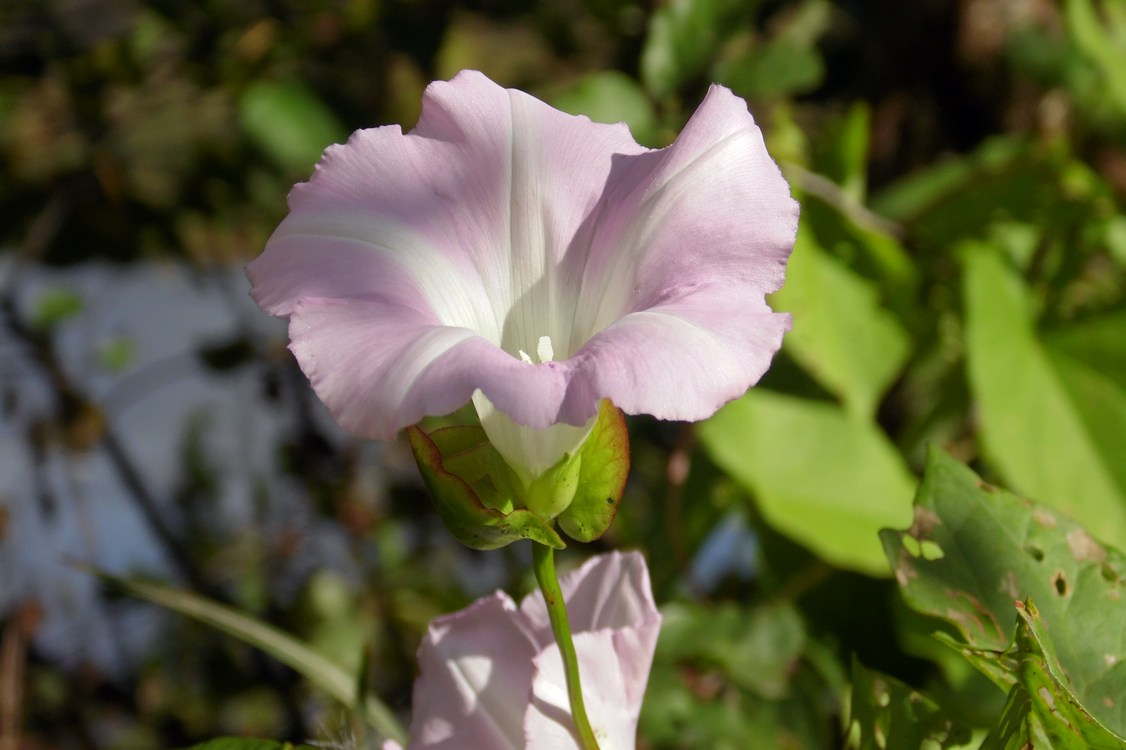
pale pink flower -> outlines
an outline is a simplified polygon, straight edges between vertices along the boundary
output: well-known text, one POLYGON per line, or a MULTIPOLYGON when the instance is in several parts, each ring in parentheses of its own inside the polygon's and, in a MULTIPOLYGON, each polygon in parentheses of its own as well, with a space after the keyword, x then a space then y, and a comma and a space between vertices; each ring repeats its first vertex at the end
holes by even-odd
MULTIPOLYGON (((519 607, 503 592, 481 599, 464 610, 434 620, 419 650, 420 675, 414 686, 410 750, 580 750, 581 746, 574 736, 561 655, 552 635, 542 594, 537 591, 525 598, 519 607)), ((561 581, 574 636, 587 712, 602 750, 634 750, 639 713, 662 618, 653 603, 645 561, 639 553, 613 553, 595 557, 561 581)), ((383 750, 394 750, 397 746, 390 742, 383 750)))
POLYGON ((426 416, 449 413, 473 399, 490 440, 526 482, 581 444, 604 397, 629 414, 644 413, 663 419, 700 420, 746 391, 766 370, 791 320, 770 310, 763 297, 780 287, 796 229, 797 207, 744 102, 722 86, 713 86, 674 144, 656 151, 638 146, 624 124, 606 125, 560 112, 524 93, 501 88, 476 71, 428 86, 418 126, 406 135, 396 125, 363 130, 326 152, 310 181, 293 188, 289 214, 248 269, 255 300, 270 313, 290 317, 291 348, 317 393, 343 427, 362 436, 386 439, 426 416))

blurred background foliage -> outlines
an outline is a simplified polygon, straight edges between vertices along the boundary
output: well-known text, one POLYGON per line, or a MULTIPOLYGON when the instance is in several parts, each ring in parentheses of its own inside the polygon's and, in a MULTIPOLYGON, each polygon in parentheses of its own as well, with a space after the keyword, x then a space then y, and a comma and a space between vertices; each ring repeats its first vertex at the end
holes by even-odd
POLYGON ((795 328, 762 385, 700 426, 632 419, 633 471, 619 518, 605 538, 565 560, 606 548, 645 549, 666 621, 641 724, 641 748, 841 747, 848 682, 901 697, 922 689, 973 728, 992 725, 1005 695, 929 635, 935 622, 904 607, 876 532, 905 526, 928 444, 938 445, 985 477, 1066 511, 1107 544, 1126 545, 1126 5, 1118 0, 930 0, 889 4, 848 0, 257 0, 0 0, 0 377, 5 465, 34 467, 0 480, 0 625, 0 749, 180 747, 222 733, 347 744, 354 730, 330 702, 277 662, 200 625, 155 614, 153 607, 94 588, 91 609, 51 606, 51 568, 74 556, 121 573, 145 573, 238 607, 289 631, 352 672, 368 654, 367 689, 407 714, 416 646, 428 620, 498 586, 528 590, 527 549, 480 554, 459 548, 437 522, 402 445, 365 446, 336 431, 284 350, 285 334, 246 303, 240 272, 284 214, 288 187, 308 176, 322 149, 359 127, 416 121, 424 85, 469 67, 593 120, 625 121, 643 145, 670 143, 713 81, 746 98, 804 209, 796 249, 777 307, 794 313, 795 328), (243 400, 275 421, 253 446, 256 463, 233 468, 221 430, 240 431, 215 405, 166 413, 156 429, 175 445, 175 460, 159 472, 138 457, 150 433, 134 433, 122 411, 143 393, 157 413, 187 367, 214 389, 239 381, 243 400), (228 326, 182 339, 156 322, 161 299, 116 314, 132 321, 91 338, 90 323, 139 268, 177 275, 228 326), (98 544, 17 551, 27 523, 49 529, 72 504, 96 516, 113 499, 82 484, 94 456, 106 464, 130 523, 114 518, 98 544), (126 648, 108 655, 87 643, 90 610, 126 648), (144 564, 113 562, 107 548, 152 546, 144 564), (66 638, 44 640, 53 620, 70 617, 66 638), (154 364, 155 340, 174 353, 154 364), (234 511, 219 507, 238 482, 234 511))

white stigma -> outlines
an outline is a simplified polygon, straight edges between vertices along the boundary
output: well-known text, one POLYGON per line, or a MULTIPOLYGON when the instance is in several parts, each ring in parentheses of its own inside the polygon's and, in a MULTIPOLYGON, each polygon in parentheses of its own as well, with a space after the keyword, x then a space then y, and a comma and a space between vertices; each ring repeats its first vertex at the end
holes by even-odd
MULTIPOLYGON (((549 336, 542 336, 538 339, 536 353, 541 364, 553 361, 554 355, 553 347, 549 336)), ((523 363, 530 364, 534 364, 532 358, 523 350, 518 350, 518 354, 523 363)))

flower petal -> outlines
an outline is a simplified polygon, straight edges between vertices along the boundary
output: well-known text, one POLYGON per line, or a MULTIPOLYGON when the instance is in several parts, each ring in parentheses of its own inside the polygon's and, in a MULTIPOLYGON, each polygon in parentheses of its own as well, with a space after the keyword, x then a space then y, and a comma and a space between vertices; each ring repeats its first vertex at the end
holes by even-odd
POLYGON ((409 750, 464 750, 468 748, 489 748, 493 750, 524 750, 521 707, 528 705, 534 669, 533 659, 537 650, 512 600, 499 591, 490 597, 479 600, 466 609, 433 621, 419 651, 420 675, 414 687, 409 750))
MULTIPOLYGON (((614 631, 603 631, 575 634, 574 641, 579 660, 584 702, 592 728, 602 750, 634 750, 644 682, 639 693, 630 689, 631 676, 643 672, 646 680, 652 654, 619 650, 614 631)), ((552 644, 535 656, 535 675, 532 687, 532 698, 524 718, 524 729, 527 750, 580 750, 581 746, 575 733, 566 686, 566 679, 558 645, 552 644)))
POLYGON ((702 419, 755 383, 763 374, 789 325, 788 316, 770 314, 763 297, 781 286, 796 230, 798 209, 780 172, 767 153, 760 132, 743 101, 722 87, 714 86, 673 146, 622 162, 610 178, 603 201, 614 207, 602 212, 586 258, 567 259, 577 264, 568 272, 580 277, 575 336, 593 335, 576 353, 571 385, 559 418, 574 425, 594 412, 599 399, 606 397, 628 413, 645 413, 666 419, 702 419))
MULTIPOLYGON (((612 642, 617 656, 614 662, 623 675, 623 686, 627 702, 639 710, 660 628, 661 616, 652 597, 648 570, 643 556, 638 552, 612 552, 591 558, 576 570, 561 578, 560 585, 567 605, 569 622, 577 640, 579 633, 613 632, 612 642)), ((528 595, 521 603, 520 608, 541 647, 554 643, 544 599, 539 595, 528 595)))
MULTIPOLYGON (((248 266, 255 299, 273 314, 293 316, 294 353, 339 422, 361 435, 386 438, 425 415, 450 412, 477 394, 518 424, 539 430, 560 423, 582 426, 596 413, 601 399, 609 398, 625 411, 672 419, 702 419, 758 381, 789 326, 788 317, 769 313, 763 297, 780 286, 796 226, 797 208, 744 103, 725 88, 713 87, 674 145, 652 152, 635 144, 623 125, 601 125, 556 111, 524 93, 503 89, 474 71, 428 86, 419 125, 406 136, 395 126, 359 131, 345 145, 328 148, 312 179, 291 192, 291 213, 272 236, 263 255, 248 266), (541 364, 521 363, 519 353, 537 352, 541 364)), ((572 440, 567 436, 528 454, 528 463, 550 465, 572 440)), ((524 443, 524 434, 514 427, 510 443, 524 443)))
POLYGON ((507 405, 525 398, 531 401, 528 411, 541 422, 550 424, 565 384, 560 370, 530 368, 500 350, 468 328, 437 325, 422 315, 377 301, 346 299, 300 299, 290 316, 291 347, 318 396, 328 405, 341 426, 358 435, 391 440, 400 427, 413 424, 428 415, 447 414, 466 404, 481 384, 484 370, 499 401, 507 405))
MULTIPOLYGON (((326 383, 353 377, 353 373, 330 374, 328 362, 360 368, 365 374, 395 370, 408 340, 423 325, 468 329, 482 338, 456 356, 430 358, 443 371, 435 377, 419 377, 386 394, 379 379, 357 384, 374 392, 364 400, 342 381, 317 391, 343 426, 366 436, 387 438, 425 414, 445 413, 465 403, 475 388, 520 424, 542 428, 557 422, 568 368, 557 362, 525 367, 516 356, 519 350, 536 352, 541 337, 567 342, 571 298, 560 294, 552 275, 598 202, 615 158, 646 151, 632 140, 625 125, 601 125, 560 112, 521 92, 502 89, 477 72, 466 71, 449 81, 428 86, 418 127, 405 136, 396 125, 356 132, 346 145, 329 147, 310 182, 295 187, 290 196, 291 212, 269 240, 265 252, 247 267, 256 300, 274 315, 294 315, 300 307, 317 320, 294 326, 306 339, 292 347, 305 373, 326 383), (348 336, 342 336, 343 311, 330 326, 313 301, 360 301, 379 304, 354 307, 348 336), (332 355, 312 338, 320 331, 332 332, 332 346, 357 342, 363 353, 332 355), (461 402, 449 408, 452 382, 461 402), (359 313, 370 316, 365 335, 359 313), (371 343, 376 338, 388 338, 389 344, 371 343)), ((555 354, 560 359, 572 353, 557 344, 555 354)), ((449 343, 464 335, 438 336, 449 343)))

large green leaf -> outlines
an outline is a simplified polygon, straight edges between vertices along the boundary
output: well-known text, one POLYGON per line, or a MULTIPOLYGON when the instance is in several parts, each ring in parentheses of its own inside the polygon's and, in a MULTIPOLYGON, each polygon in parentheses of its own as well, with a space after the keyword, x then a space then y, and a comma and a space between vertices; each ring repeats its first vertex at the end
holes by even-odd
POLYGON ((828 390, 838 396, 848 409, 865 418, 872 418, 882 395, 902 367, 909 350, 909 338, 892 314, 880 306, 877 287, 822 250, 804 223, 796 239, 794 252, 788 265, 786 285, 772 298, 777 308, 794 313, 794 328, 785 338, 786 351, 828 390))
POLYGON ((889 571, 878 540, 879 529, 904 523, 910 516, 910 500, 916 483, 896 449, 873 422, 848 413, 833 404, 808 400, 757 389, 726 406, 698 428, 701 440, 715 462, 752 493, 763 517, 775 528, 802 543, 835 565, 874 575, 887 575, 889 571))
POLYGON ((1048 502, 1078 519, 1103 540, 1120 546, 1126 543, 1126 484, 1121 484, 1122 471, 1112 468, 1120 463, 1125 424, 1104 418, 1108 413, 1126 408, 1111 383, 1093 382, 1090 373, 1061 357, 1054 359, 1036 336, 1028 289, 990 245, 976 243, 964 247, 964 283, 966 311, 966 344, 970 385, 978 404, 984 452, 1006 481, 1020 491, 1048 502))
MULTIPOLYGON (((372 695, 365 696, 362 702, 357 700, 357 678, 292 636, 235 609, 212 601, 196 594, 157 583, 130 578, 120 578, 93 569, 99 577, 133 595, 197 620, 263 651, 300 674, 323 691, 360 714, 378 731, 386 737, 405 743, 406 733, 391 710, 372 695)), ((225 743, 234 740, 218 740, 225 743)))
MULTIPOLYGON (((1126 732, 1126 556, 1099 544, 1084 528, 1054 511, 983 483, 973 472, 938 449, 932 449, 916 500, 915 522, 907 531, 884 531, 881 536, 905 599, 912 608, 949 622, 960 637, 946 639, 1006 691, 1018 688, 1042 697, 1041 688, 1076 705, 1119 737, 1126 732), (1018 614, 1029 624, 1035 645, 1019 636, 1011 649, 1018 614), (1019 603, 1031 599, 1040 612, 1033 618, 1019 603), (1038 662, 1054 682, 1048 686, 1035 667, 1038 662)), ((1011 700, 1007 726, 1021 721, 1011 700)))

